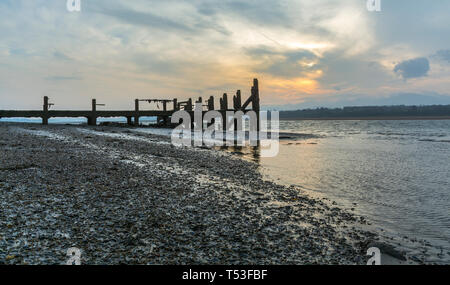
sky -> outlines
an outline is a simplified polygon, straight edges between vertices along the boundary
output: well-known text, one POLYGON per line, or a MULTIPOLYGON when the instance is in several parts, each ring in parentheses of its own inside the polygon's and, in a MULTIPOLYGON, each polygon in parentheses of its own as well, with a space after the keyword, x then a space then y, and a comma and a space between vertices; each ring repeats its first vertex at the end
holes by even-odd
POLYGON ((116 0, 81 0, 81 11, 68 12, 65 0, 0 0, 0 109, 41 109, 43 96, 49 96, 56 109, 89 109, 93 97, 107 109, 133 109, 135 98, 189 98, 216 96, 216 100, 225 92, 233 96, 238 88, 246 98, 249 94, 253 78, 260 79, 261 104, 267 108, 290 109, 325 106, 388 104, 429 104, 450 103, 450 0, 381 0, 381 11, 368 11, 366 0, 279 0, 192 0, 188 1, 116 0))

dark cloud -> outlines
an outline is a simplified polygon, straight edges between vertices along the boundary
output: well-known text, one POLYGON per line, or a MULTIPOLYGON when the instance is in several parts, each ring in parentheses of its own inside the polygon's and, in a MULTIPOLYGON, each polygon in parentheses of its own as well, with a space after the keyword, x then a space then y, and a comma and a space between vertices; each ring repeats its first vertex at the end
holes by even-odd
POLYGON ((65 54, 61 52, 57 51, 56 51, 53 53, 53 57, 57 58, 56 59, 62 60, 66 60, 68 61, 73 59, 71 58, 65 54))
POLYGON ((417 58, 403 61, 397 64, 394 69, 394 72, 401 75, 404 79, 423 77, 427 75, 430 68, 429 62, 427 58, 423 57, 419 58, 417 58))
POLYGON ((215 2, 207 0, 209 1, 202 1, 195 4, 199 13, 210 16, 220 14, 227 14, 255 23, 266 26, 276 26, 291 27, 291 21, 288 16, 288 9, 282 4, 276 1, 270 0, 258 0, 236 1, 221 1, 215 2))
POLYGON ((248 49, 246 53, 253 58, 261 61, 262 63, 256 67, 256 72, 263 72, 280 77, 291 78, 301 76, 305 72, 314 70, 314 67, 310 67, 300 64, 301 61, 310 61, 316 59, 316 55, 306 50, 302 50, 285 52, 278 52, 265 47, 257 47, 259 48, 248 49))
MULTIPOLYGON (((191 34, 196 34, 206 30, 213 30, 226 35, 231 33, 224 27, 208 17, 201 17, 202 13, 197 15, 187 14, 185 16, 174 19, 170 19, 156 13, 146 12, 139 11, 124 7, 119 4, 109 2, 103 2, 92 4, 92 11, 114 18, 124 23, 132 25, 143 26, 147 28, 156 29, 166 31, 179 32, 191 34)), ((203 15, 208 15, 208 12, 203 11, 203 15)))
POLYGON ((449 63, 450 63, 450 50, 439 50, 439 52, 438 50, 434 56, 435 57, 440 60, 445 61, 449 63))
POLYGON ((195 32, 192 28, 180 22, 175 21, 153 14, 146 12, 137 11, 123 7, 115 6, 96 6, 92 8, 95 12, 109 16, 121 21, 129 24, 136 25, 144 26, 149 28, 165 30, 171 31, 176 30, 174 31, 195 32))

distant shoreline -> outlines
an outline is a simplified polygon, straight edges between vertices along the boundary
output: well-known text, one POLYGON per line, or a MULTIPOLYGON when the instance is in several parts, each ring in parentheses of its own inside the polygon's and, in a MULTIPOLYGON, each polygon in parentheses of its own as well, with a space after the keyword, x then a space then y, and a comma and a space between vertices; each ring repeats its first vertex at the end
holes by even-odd
POLYGON ((450 120, 450 116, 386 116, 382 117, 321 117, 313 118, 315 117, 297 118, 280 118, 281 121, 313 120, 450 120))

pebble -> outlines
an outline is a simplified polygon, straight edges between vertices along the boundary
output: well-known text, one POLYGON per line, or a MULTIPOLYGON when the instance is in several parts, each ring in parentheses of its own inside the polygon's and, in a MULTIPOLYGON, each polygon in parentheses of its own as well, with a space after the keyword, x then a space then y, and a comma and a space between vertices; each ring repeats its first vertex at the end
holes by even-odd
POLYGON ((376 235, 359 227, 366 220, 337 207, 335 203, 308 197, 295 185, 287 187, 263 179, 255 163, 215 149, 175 147, 168 143, 168 138, 116 127, 91 127, 56 125, 42 126, 8 123, 1 123, 0 128, 1 163, 0 176, 0 264, 65 264, 68 258, 66 254, 69 248, 76 247, 82 251, 81 264, 365 264, 367 245, 376 235))

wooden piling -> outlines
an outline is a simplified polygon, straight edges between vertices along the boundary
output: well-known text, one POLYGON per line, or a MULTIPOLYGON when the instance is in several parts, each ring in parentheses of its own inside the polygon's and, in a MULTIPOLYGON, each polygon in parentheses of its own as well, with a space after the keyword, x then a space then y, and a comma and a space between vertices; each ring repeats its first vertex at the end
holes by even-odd
POLYGON ((237 110, 240 110, 242 106, 241 99, 241 90, 237 90, 236 97, 237 110))
POLYGON ((237 111, 241 110, 241 91, 239 90, 238 89, 235 96, 233 96, 233 107, 235 111, 237 111))
POLYGON ((228 111, 228 104, 227 93, 225 93, 223 94, 222 105, 223 103, 222 110, 226 111, 227 109, 228 111))
POLYGON ((43 113, 42 120, 42 124, 44 125, 48 125, 48 114, 49 100, 48 96, 44 96, 43 113))
POLYGON ((188 111, 192 111, 193 109, 192 99, 190 98, 189 98, 186 105, 186 110, 188 111))
POLYGON ((135 109, 134 124, 135 126, 139 126, 139 100, 137 99, 135 99, 135 109))
POLYGON ((260 129, 260 105, 259 86, 258 79, 255 78, 253 81, 252 94, 253 99, 252 103, 252 107, 256 114, 257 118, 257 130, 259 133, 260 129))
POLYGON ((92 99, 92 112, 90 117, 88 117, 88 125, 97 125, 96 110, 97 102, 96 104, 96 99, 92 99))
POLYGON ((214 110, 214 98, 215 97, 211 96, 210 97, 208 100, 208 110, 214 110))

